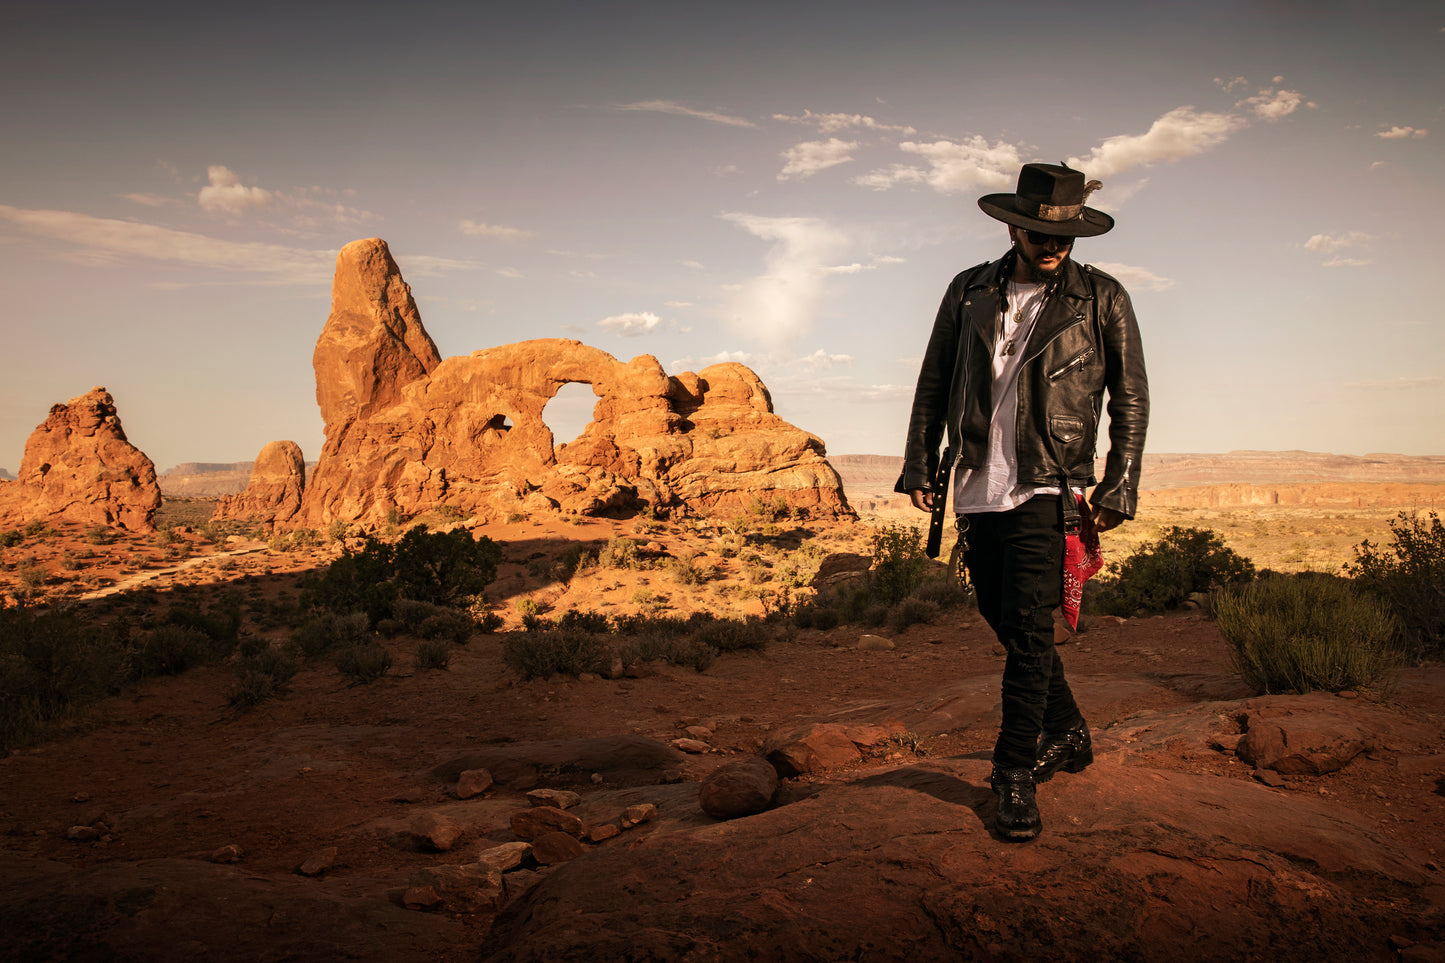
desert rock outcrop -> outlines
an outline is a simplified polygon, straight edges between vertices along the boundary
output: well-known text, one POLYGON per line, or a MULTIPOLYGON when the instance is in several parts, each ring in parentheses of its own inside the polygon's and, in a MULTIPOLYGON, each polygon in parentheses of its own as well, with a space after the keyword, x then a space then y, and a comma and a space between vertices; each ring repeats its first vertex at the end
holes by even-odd
POLYGON ((273 527, 288 521, 300 511, 305 484, 305 465, 302 451, 296 443, 289 441, 276 441, 267 444, 258 455, 253 466, 249 483, 242 493, 220 497, 213 517, 220 519, 252 519, 273 527))
POLYGON ((151 529, 161 498, 152 461, 127 441, 112 396, 102 387, 95 387, 85 394, 55 405, 27 441, 17 481, 0 484, 0 513, 10 519, 59 518, 79 523, 111 526, 134 531, 151 529))
POLYGON ((730 362, 670 378, 653 356, 643 355, 625 363, 600 350, 569 339, 543 339, 496 347, 442 360, 422 325, 409 290, 382 240, 353 241, 338 254, 332 310, 314 353, 318 401, 325 424, 326 443, 292 526, 320 527, 336 519, 378 526, 394 513, 409 515, 444 505, 479 516, 540 511, 597 515, 647 504, 737 513, 759 498, 822 515, 851 516, 839 477, 826 460, 823 441, 776 416, 767 389, 750 369, 730 362), (541 414, 549 401, 568 382, 590 385, 597 398, 593 420, 576 440, 558 446, 541 414))

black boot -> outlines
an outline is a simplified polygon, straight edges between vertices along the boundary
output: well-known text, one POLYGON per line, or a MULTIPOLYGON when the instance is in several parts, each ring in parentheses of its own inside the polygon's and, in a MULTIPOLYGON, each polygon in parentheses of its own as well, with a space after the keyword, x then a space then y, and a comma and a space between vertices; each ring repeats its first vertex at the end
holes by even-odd
POLYGON ((1058 734, 1045 734, 1040 743, 1032 771, 1033 781, 1037 784, 1048 780, 1060 769, 1077 774, 1093 762, 1093 754, 1091 737, 1086 723, 1081 722, 1077 727, 1058 734))
POLYGON ((1041 820, 1035 797, 1034 782, 1029 768, 1000 769, 995 766, 989 779, 997 799, 995 828, 1000 835, 1011 841, 1025 841, 1035 838, 1041 830, 1041 820))

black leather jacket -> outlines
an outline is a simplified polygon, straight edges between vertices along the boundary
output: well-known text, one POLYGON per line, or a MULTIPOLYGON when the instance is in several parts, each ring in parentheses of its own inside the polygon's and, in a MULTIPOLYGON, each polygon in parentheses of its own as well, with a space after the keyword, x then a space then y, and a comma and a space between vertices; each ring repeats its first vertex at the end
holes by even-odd
MULTIPOLYGON (((1109 447, 1103 479, 1092 492, 1091 503, 1134 518, 1149 406, 1147 380, 1138 330, 1128 293, 1113 277, 1067 258, 1060 287, 1047 300, 1027 340, 1018 384, 1017 462, 1020 485, 1095 484, 1094 465, 1102 393, 1108 389, 1109 447)), ((953 280, 940 305, 919 376, 907 435, 904 468, 895 490, 929 489, 936 472, 945 424, 956 468, 979 469, 985 460, 992 407, 992 354, 998 334, 1001 260, 966 269, 953 280)))

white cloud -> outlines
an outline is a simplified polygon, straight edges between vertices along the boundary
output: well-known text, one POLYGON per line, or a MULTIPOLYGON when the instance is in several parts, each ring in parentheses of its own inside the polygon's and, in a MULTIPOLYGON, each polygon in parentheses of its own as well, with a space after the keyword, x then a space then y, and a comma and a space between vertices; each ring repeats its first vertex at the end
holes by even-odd
POLYGON ((857 142, 845 141, 835 137, 825 141, 802 142, 781 153, 787 162, 776 178, 781 181, 794 177, 804 179, 822 170, 854 160, 850 153, 858 148, 857 142))
POLYGON ((1347 389, 1366 390, 1416 390, 1434 388, 1442 385, 1442 378, 1435 376, 1423 376, 1414 378, 1402 377, 1394 379, 1373 381, 1347 382, 1341 386, 1347 389))
POLYGON ((881 123, 870 116, 858 114, 830 113, 817 113, 805 108, 802 115, 796 116, 778 113, 773 115, 774 120, 805 124, 816 126, 821 133, 833 133, 838 131, 854 129, 865 129, 899 133, 905 136, 910 136, 917 132, 911 126, 890 125, 881 123))
POLYGON ((1240 101, 1236 106, 1251 112, 1260 119, 1271 121, 1277 120, 1294 112, 1304 101, 1302 94, 1296 91, 1266 88, 1254 96, 1240 101))
POLYGON ((507 226, 483 223, 470 220, 461 220, 457 229, 463 234, 474 237, 488 237, 506 240, 523 240, 533 236, 533 232, 507 226))
POLYGON ((1208 151, 1248 124, 1243 118, 1229 114, 1200 111, 1191 106, 1182 106, 1166 113, 1153 123, 1146 133, 1138 135, 1118 135, 1108 138, 1086 157, 1068 159, 1069 166, 1082 170, 1090 177, 1103 178, 1139 166, 1162 161, 1174 161, 1208 151))
POLYGON ((511 279, 522 279, 524 276, 522 272, 514 268, 508 267, 496 268, 496 274, 503 277, 511 279))
POLYGON ((597 322, 597 328, 625 337, 638 337, 652 332, 661 322, 661 317, 651 312, 630 312, 608 317, 597 322))
POLYGON ((209 183, 199 191, 197 198, 201 208, 210 213, 238 214, 249 209, 264 209, 272 206, 273 192, 257 187, 243 185, 236 173, 223 165, 210 165, 207 170, 209 183))
POLYGON ((478 269, 479 265, 473 262, 428 255, 394 255, 394 259, 406 278, 426 277, 442 277, 457 271, 478 269))
POLYGON ((1356 231, 1352 231, 1339 234, 1314 234, 1304 243, 1304 247, 1308 250, 1327 255, 1347 249, 1365 245, 1374 240, 1375 236, 1364 232, 1356 231))
POLYGON ((715 364, 730 363, 737 363, 751 367, 759 360, 758 356, 748 352, 740 351, 723 351, 711 356, 699 358, 690 356, 674 359, 670 366, 673 371, 699 371, 704 368, 715 364))
POLYGON ((723 125, 750 128, 756 128, 756 124, 746 119, 715 112, 698 110, 667 100, 652 100, 625 104, 614 105, 614 109, 622 110, 655 112, 692 117, 723 125))
POLYGON ((256 242, 232 242, 148 224, 103 218, 72 212, 48 210, 29 210, 0 205, 0 217, 28 232, 74 245, 83 261, 109 265, 130 258, 143 258, 193 267, 270 275, 273 283, 328 283, 333 271, 336 251, 310 250, 256 242))
POLYGON ((942 193, 954 193, 981 188, 1004 188, 1013 183, 1023 162, 1017 146, 1000 141, 991 145, 983 136, 975 136, 963 142, 938 141, 931 143, 903 142, 899 146, 902 151, 922 156, 929 164, 928 170, 908 165, 894 165, 891 169, 874 171, 854 179, 855 184, 882 190, 900 183, 924 183, 942 193))
POLYGON ((674 300, 668 300, 663 302, 665 306, 673 308, 688 308, 694 306, 693 302, 674 300))
POLYGON ((702 263, 695 260, 686 260, 679 262, 682 266, 694 269, 704 269, 705 267, 702 263))
POLYGON ((831 354, 822 349, 818 349, 813 354, 797 359, 797 364, 809 370, 829 370, 838 366, 851 366, 854 360, 852 356, 844 354, 831 354))
POLYGON ((1166 290, 1174 285, 1174 280, 1162 277, 1144 268, 1125 264, 1106 262, 1093 262, 1096 267, 1114 277, 1122 283, 1126 289, 1160 291, 1166 290))
POLYGON ((174 198, 152 193, 127 193, 120 195, 122 198, 144 206, 157 207, 176 203, 174 198))
POLYGON ((1363 258, 1341 257, 1336 257, 1322 262, 1322 267, 1362 267, 1367 266, 1373 263, 1372 259, 1363 258))
POLYGON ((1396 125, 1377 132, 1376 136, 1383 139, 1394 139, 1423 138, 1429 134, 1427 129, 1396 125))
POLYGON ((743 334, 775 348, 791 343, 809 329, 822 294, 827 263, 847 245, 844 235, 821 220, 797 217, 765 217, 731 212, 722 216, 757 237, 774 243, 766 256, 766 272, 742 285, 733 299, 731 322, 743 334))

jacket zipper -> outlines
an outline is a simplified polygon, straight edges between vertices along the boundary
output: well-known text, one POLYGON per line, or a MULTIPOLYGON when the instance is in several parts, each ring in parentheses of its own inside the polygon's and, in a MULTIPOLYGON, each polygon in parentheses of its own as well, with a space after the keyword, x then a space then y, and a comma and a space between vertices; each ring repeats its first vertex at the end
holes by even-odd
POLYGON ((1065 364, 1048 375, 1050 381, 1057 380, 1073 369, 1081 366, 1091 359, 1095 354, 1095 347, 1091 346, 1077 356, 1069 361, 1065 364))

